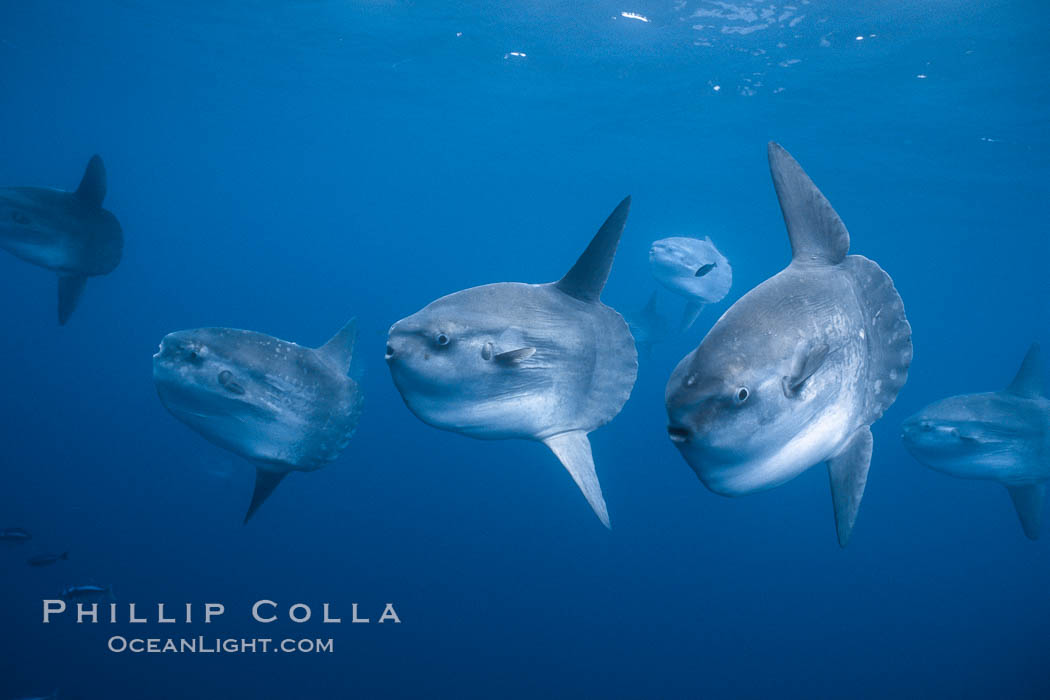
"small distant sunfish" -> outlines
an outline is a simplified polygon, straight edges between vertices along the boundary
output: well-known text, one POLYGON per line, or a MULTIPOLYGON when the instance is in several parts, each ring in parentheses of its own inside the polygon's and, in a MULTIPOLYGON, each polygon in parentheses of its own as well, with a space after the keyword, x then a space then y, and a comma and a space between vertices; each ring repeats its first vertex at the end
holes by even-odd
POLYGON ((67 586, 61 593, 60 598, 67 602, 99 603, 100 602, 111 602, 115 601, 112 586, 101 586, 93 584, 67 586))
POLYGON ((154 379, 161 402, 174 416, 212 442, 250 460, 256 465, 256 485, 245 519, 246 523, 287 474, 293 471, 314 472, 336 458, 348 444, 356 428, 361 411, 362 394, 358 383, 348 376, 356 337, 356 322, 352 320, 322 347, 312 349, 252 331, 210 327, 167 334, 154 358, 154 379))
POLYGON ((671 291, 687 299, 687 305, 682 319, 681 330, 686 330, 691 327, 706 304, 719 302, 729 292, 732 282, 732 269, 726 257, 719 252, 709 238, 670 237, 653 242, 649 255, 651 272, 658 282, 671 291))
POLYGON ((1003 391, 953 396, 931 404, 904 422, 902 437, 905 447, 920 462, 936 470, 959 478, 995 481, 1003 485, 1010 494, 1026 536, 1034 540, 1039 536, 1047 482, 1050 478, 1050 402, 1044 392, 1038 345, 1033 343, 1012 382, 1003 391))
POLYGON ((911 333, 904 307, 889 275, 870 259, 848 253, 851 239, 839 216, 794 159, 780 146, 771 142, 768 151, 771 172, 791 244, 793 261, 784 269, 751 290, 726 311, 695 350, 678 363, 665 390, 669 437, 706 487, 722 495, 737 496, 771 488, 790 480, 817 463, 827 463, 839 545, 848 544, 866 483, 873 443, 870 427, 893 402, 907 378, 912 355, 911 333))
POLYGON ((68 552, 64 552, 57 555, 42 555, 28 559, 27 562, 30 566, 37 567, 43 567, 50 566, 60 561, 66 561, 70 558, 68 552))
POLYGON ((12 544, 19 544, 24 543, 32 539, 32 535, 27 530, 20 528, 8 528, 4 529, 0 529, 0 542, 12 544))
POLYGON ((614 210, 570 271, 558 282, 546 284, 497 283, 460 291, 439 299, 390 327, 386 356, 393 380, 408 408, 426 424, 479 439, 524 439, 544 442, 567 469, 602 523, 609 527, 608 513, 595 470, 588 433, 616 417, 630 395, 637 375, 637 352, 625 319, 599 301, 628 215, 629 197, 614 210))
POLYGON ((123 234, 119 223, 113 214, 102 207, 107 188, 105 168, 100 157, 96 155, 90 159, 78 189, 73 192, 37 187, 20 187, 0 188, 0 247, 33 264, 56 272, 58 276, 58 319, 60 324, 65 324, 75 309, 88 277, 108 274, 116 268, 122 258, 123 234))

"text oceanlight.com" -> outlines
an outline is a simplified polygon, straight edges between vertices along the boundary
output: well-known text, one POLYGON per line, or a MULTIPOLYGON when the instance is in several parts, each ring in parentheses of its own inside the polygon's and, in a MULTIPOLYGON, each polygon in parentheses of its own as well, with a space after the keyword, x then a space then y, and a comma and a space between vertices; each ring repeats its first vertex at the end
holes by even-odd
POLYGON ((246 639, 228 638, 206 638, 202 636, 195 638, 166 639, 152 638, 148 639, 114 636, 109 639, 107 647, 113 653, 224 653, 228 654, 277 652, 282 653, 334 653, 334 639, 291 639, 275 640, 267 638, 246 639))

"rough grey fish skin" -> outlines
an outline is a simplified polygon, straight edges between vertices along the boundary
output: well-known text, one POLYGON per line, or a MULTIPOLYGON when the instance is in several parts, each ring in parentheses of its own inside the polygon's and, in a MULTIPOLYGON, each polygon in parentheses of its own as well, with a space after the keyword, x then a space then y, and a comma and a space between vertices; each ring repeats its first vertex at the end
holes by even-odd
POLYGON ((362 393, 356 381, 348 376, 356 335, 356 321, 352 321, 322 347, 312 349, 252 331, 223 328, 204 328, 167 334, 154 358, 154 380, 161 402, 174 416, 210 441, 249 460, 257 466, 256 490, 245 521, 249 519, 290 471, 315 471, 334 459, 345 449, 357 426, 362 407, 362 393))
POLYGON ((1033 343, 1012 383, 1002 391, 952 396, 929 405, 904 422, 902 437, 905 447, 919 462, 933 469, 958 478, 995 481, 1003 485, 1011 496, 1026 536, 1034 540, 1039 537, 1047 483, 1050 479, 1050 402, 1044 393, 1038 346, 1033 343))
POLYGON ((737 496, 778 486, 821 461, 828 464, 839 544, 844 547, 849 541, 867 478, 872 446, 870 426, 890 406, 905 382, 912 356, 911 333, 901 300, 889 276, 874 262, 861 256, 848 255, 850 236, 831 206, 790 155, 777 144, 769 144, 770 167, 792 246, 793 258, 788 267, 751 290, 727 310, 696 349, 682 360, 669 380, 665 393, 670 438, 704 484, 717 494, 737 496))
POLYGON ((567 468, 601 521, 608 527, 608 513, 595 471, 587 434, 616 417, 631 393, 637 373, 637 352, 625 319, 599 301, 629 209, 629 197, 617 207, 574 266, 559 282, 547 284, 497 283, 460 291, 435 301, 390 328, 386 358, 394 382, 409 409, 420 419, 435 427, 482 439, 526 439, 544 442, 567 468))
POLYGON ((108 274, 117 267, 122 257, 123 232, 114 214, 101 207, 106 191, 106 174, 101 158, 96 155, 89 162, 79 187, 73 192, 37 187, 20 187, 0 188, 0 247, 30 263, 57 272, 59 279, 58 317, 60 324, 65 324, 75 309, 88 277, 108 274))

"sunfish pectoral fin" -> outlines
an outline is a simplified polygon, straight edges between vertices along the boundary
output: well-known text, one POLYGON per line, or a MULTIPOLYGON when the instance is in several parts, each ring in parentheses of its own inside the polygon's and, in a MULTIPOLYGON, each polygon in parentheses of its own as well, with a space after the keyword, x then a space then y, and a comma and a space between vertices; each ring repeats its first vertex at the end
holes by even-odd
POLYGON ((866 483, 872 454, 873 440, 869 426, 863 426, 854 433, 839 454, 827 460, 827 465, 832 495, 838 540, 841 547, 845 547, 848 543, 854 526, 866 483))
POLYGON ((348 372, 352 364, 354 349, 358 333, 356 318, 352 318, 347 324, 322 346, 316 349, 317 353, 331 365, 335 367, 343 374, 348 372))
POLYGON ((58 276, 58 320, 60 325, 64 325, 68 321, 76 307, 86 284, 87 278, 80 276, 58 276))
POLYGON ((595 302, 599 300, 601 292, 608 278, 616 250, 627 219, 631 199, 628 195, 609 216, 575 264, 555 286, 561 291, 582 301, 595 302))
POLYGON ((255 485, 252 499, 244 520, 245 525, 250 520, 259 508, 268 498, 274 491, 288 473, 286 472, 277 472, 266 470, 261 468, 257 468, 255 485))
POLYGON ((788 374, 782 378, 782 388, 785 395, 789 398, 796 398, 805 383, 823 364, 826 359, 830 349, 827 343, 820 341, 808 341, 799 344, 792 359, 792 363, 788 374))
POLYGON ((86 204, 97 207, 101 207, 107 191, 106 174, 102 159, 96 153, 89 161, 79 186, 75 193, 78 198, 86 204))
POLYGON ((1041 526, 1041 517, 1045 499, 1046 483, 1024 485, 1006 486, 1017 512, 1026 536, 1030 539, 1035 540, 1039 538, 1041 526))
POLYGON ((568 471, 599 519, 605 527, 611 529, 610 521, 598 478, 596 474, 591 448, 586 432, 582 431, 572 431, 548 438, 543 441, 554 453, 568 471))
POLYGON ((706 276, 708 274, 716 267, 716 263, 709 263, 703 265, 698 268, 694 275, 694 276, 698 278, 706 276))
POLYGON ((536 347, 525 347, 496 354, 492 358, 495 362, 506 365, 513 365, 519 363, 532 356, 536 353, 536 347))
POLYGON ((848 253, 850 241, 848 231, 831 205, 791 155, 777 143, 770 142, 768 146, 768 157, 772 177, 784 220, 787 228, 792 249, 793 260, 834 264, 841 262, 848 253))
POLYGON ((705 307, 704 303, 697 301, 688 301, 684 310, 680 328, 680 332, 684 332, 690 329, 705 307))
POLYGON ((1038 343, 1032 343, 1015 377, 1007 388, 1006 392, 1026 398, 1039 398, 1042 394, 1042 381, 1040 364, 1040 347, 1038 343))

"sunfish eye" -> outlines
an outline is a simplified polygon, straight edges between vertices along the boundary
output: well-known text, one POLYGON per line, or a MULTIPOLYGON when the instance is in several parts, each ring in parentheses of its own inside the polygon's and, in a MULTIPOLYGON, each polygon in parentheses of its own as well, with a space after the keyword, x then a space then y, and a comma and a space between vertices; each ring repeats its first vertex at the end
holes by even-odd
POLYGON ((194 348, 190 348, 186 354, 186 358, 188 362, 194 365, 200 365, 204 362, 203 358, 201 354, 198 350, 194 348))
POLYGON ((747 401, 750 395, 748 388, 744 387, 739 387, 735 393, 734 398, 737 405, 740 405, 747 401))
POLYGON ((449 344, 450 340, 449 336, 445 333, 441 332, 443 333, 438 333, 435 339, 437 344, 440 346, 446 346, 449 344))

